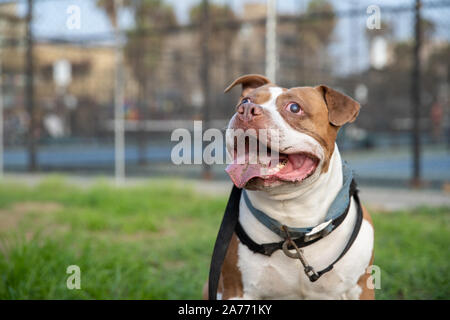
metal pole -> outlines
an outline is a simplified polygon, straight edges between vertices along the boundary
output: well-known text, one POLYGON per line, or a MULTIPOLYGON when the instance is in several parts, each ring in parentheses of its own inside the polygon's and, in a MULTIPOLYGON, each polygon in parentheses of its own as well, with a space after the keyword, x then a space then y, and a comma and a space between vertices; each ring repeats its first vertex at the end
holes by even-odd
MULTIPOLYGON (((349 63, 349 74, 359 74, 358 70, 359 66, 358 45, 358 37, 360 28, 358 26, 358 20, 359 16, 355 15, 354 17, 352 16, 349 17, 350 33, 350 37, 352 40, 350 47, 349 55, 350 59, 348 59, 349 63), (355 21, 352 20, 355 19, 355 21)), ((349 10, 353 10, 357 8, 358 4, 356 0, 350 0, 350 6, 349 10)), ((345 135, 340 135, 343 136, 345 135)))
MULTIPOLYGON (((211 96, 210 92, 209 69, 210 60, 209 49, 210 27, 210 23, 209 0, 202 0, 202 65, 201 74, 203 90, 204 101, 203 112, 203 130, 207 130, 210 125, 210 114, 211 96)), ((203 179, 211 179, 212 175, 210 166, 203 161, 203 179)))
POLYGON ((2 48, 1 37, 0 39, 0 179, 2 179, 4 174, 4 164, 3 160, 4 156, 4 138, 3 134, 4 130, 4 119, 3 114, 4 110, 3 99, 3 94, 2 67, 3 61, 2 52, 2 48))
POLYGON ((267 0, 267 8, 266 31, 266 69, 265 71, 266 75, 272 82, 276 82, 277 57, 276 38, 276 30, 277 0, 267 0))
POLYGON ((415 42, 413 54, 414 55, 412 75, 411 95, 412 103, 412 117, 413 121, 412 134, 412 152, 413 160, 412 185, 418 187, 421 183, 421 148, 420 137, 421 133, 420 122, 421 94, 421 79, 420 60, 421 36, 421 16, 420 12, 421 2, 420 0, 416 0, 415 5, 415 42))
POLYGON ((115 38, 115 84, 114 111, 115 120, 114 124, 115 136, 115 176, 116 184, 120 185, 124 182, 125 176, 125 141, 124 118, 124 92, 123 69, 123 52, 122 48, 121 35, 118 24, 119 1, 116 0, 115 12, 116 16, 116 25, 114 26, 115 38))
POLYGON ((26 75, 25 96, 26 105, 29 115, 28 140, 28 156, 29 160, 28 167, 28 171, 36 171, 37 167, 36 150, 36 118, 34 100, 34 87, 33 80, 34 76, 33 63, 33 39, 32 30, 33 8, 33 0, 28 0, 27 22, 26 31, 26 75))

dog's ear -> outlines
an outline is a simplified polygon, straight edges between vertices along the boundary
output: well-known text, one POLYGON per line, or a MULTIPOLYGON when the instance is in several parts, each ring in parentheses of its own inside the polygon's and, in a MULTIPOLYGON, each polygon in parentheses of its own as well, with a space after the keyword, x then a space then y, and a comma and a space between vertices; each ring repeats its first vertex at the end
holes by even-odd
POLYGON ((272 82, 269 79, 264 76, 256 74, 249 74, 240 77, 236 79, 225 89, 225 93, 229 91, 234 87, 237 85, 241 84, 242 86, 242 91, 241 96, 245 96, 246 95, 251 91, 256 88, 272 82))
POLYGON ((349 122, 353 122, 359 114, 360 107, 359 103, 348 96, 342 93, 324 85, 320 85, 315 88, 317 90, 323 95, 325 101, 328 108, 328 115, 329 121, 332 125, 337 126, 341 126, 349 122))

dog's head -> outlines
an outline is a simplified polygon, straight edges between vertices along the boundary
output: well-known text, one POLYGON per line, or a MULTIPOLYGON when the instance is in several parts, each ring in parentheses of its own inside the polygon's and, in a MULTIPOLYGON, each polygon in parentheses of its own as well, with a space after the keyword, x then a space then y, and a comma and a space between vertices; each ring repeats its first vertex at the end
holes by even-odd
POLYGON ((348 122, 353 122, 359 113, 360 105, 349 97, 335 90, 323 85, 315 87, 297 87, 288 89, 280 87, 272 83, 266 77, 259 75, 245 75, 235 80, 224 92, 227 92, 237 85, 243 86, 241 96, 237 104, 236 111, 229 123, 227 133, 227 150, 233 157, 233 162, 227 167, 227 171, 236 186, 257 190, 289 185, 297 185, 313 181, 328 170, 330 160, 335 148, 335 142, 339 128, 348 122), (258 139, 257 155, 252 163, 248 160, 252 158, 248 136, 258 139), (263 154, 272 155, 278 153, 278 162, 261 158, 261 146, 268 149, 263 154), (238 141, 245 141, 244 156, 239 155, 238 141), (247 137, 243 140, 238 138, 243 135, 247 137), (264 135, 262 140, 262 131, 264 135))

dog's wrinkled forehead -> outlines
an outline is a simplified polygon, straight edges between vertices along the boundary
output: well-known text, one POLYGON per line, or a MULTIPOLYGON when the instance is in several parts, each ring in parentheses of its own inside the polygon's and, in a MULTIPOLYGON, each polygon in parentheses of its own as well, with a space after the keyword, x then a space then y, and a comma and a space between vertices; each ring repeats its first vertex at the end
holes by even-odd
POLYGON ((285 90, 287 89, 276 86, 272 86, 268 85, 263 88, 261 88, 255 89, 252 96, 255 96, 255 103, 259 104, 262 107, 269 110, 276 111, 276 101, 279 96, 284 92, 287 91, 285 90))

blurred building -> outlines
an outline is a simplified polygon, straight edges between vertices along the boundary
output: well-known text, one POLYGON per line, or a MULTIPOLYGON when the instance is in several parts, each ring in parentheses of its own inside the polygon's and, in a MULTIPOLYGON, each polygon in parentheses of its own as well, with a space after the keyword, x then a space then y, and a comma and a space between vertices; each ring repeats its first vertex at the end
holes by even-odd
MULTIPOLYGON (((210 54, 213 58, 210 73, 212 96, 214 100, 213 117, 226 120, 233 111, 236 99, 239 93, 237 91, 227 95, 223 95, 223 89, 237 77, 247 73, 265 73, 265 29, 266 7, 265 3, 244 3, 242 15, 238 17, 230 17, 228 21, 217 22, 210 43, 210 54)), ((154 75, 158 79, 154 82, 161 88, 152 101, 156 101, 155 110, 160 110, 153 115, 163 117, 164 111, 176 117, 184 118, 189 115, 200 119, 203 105, 200 73, 202 60, 199 51, 201 44, 201 33, 196 29, 181 27, 180 31, 166 35, 158 68, 154 75), (166 104, 160 102, 161 95, 166 104)), ((326 47, 330 42, 335 22, 333 17, 324 22, 316 21, 312 24, 301 22, 302 16, 286 15, 279 15, 277 29, 278 73, 284 75, 278 79, 278 83, 285 86, 307 85, 330 82, 332 75, 327 71, 332 63, 326 47)))
MULTIPOLYGON (((33 47, 33 53, 35 100, 38 107, 38 116, 42 131, 42 135, 45 136, 45 118, 50 116, 54 123, 60 121, 65 135, 90 136, 98 135, 105 130, 104 121, 112 117, 112 103, 114 95, 115 59, 115 53, 113 45, 93 45, 67 44, 35 39, 33 47), (67 86, 61 87, 54 80, 55 65, 61 61, 66 61, 69 67, 68 71, 70 80, 67 86)), ((9 3, 5 5, 0 5, 0 31, 3 45, 0 57, 3 67, 3 93, 6 129, 14 127, 19 124, 21 134, 25 133, 27 129, 28 116, 24 103, 25 65, 25 50, 26 20, 17 16, 17 3, 9 3)), ((128 95, 135 96, 136 86, 128 68, 125 68, 126 90, 128 95)))
MULTIPOLYGON (((382 145, 405 145, 410 142, 412 72, 414 64, 414 23, 413 0, 404 5, 381 6, 383 17, 380 30, 367 29, 365 22, 367 15, 363 4, 352 10, 332 7, 335 1, 304 0, 300 11, 279 13, 277 21, 277 83, 285 87, 327 84, 357 98, 362 104, 363 109, 357 121, 349 126, 348 140, 367 139, 361 146, 382 145)), ((127 136, 127 145, 138 145, 141 159, 146 157, 145 150, 148 143, 167 143, 172 128, 192 125, 192 120, 203 119, 204 103, 202 82, 203 54, 203 21, 200 3, 191 10, 189 23, 181 26, 176 20, 173 7, 163 2, 164 6, 133 12, 136 25, 124 31, 125 109, 127 136)), ((36 110, 39 123, 39 144, 60 142, 86 141, 103 144, 113 142, 115 55, 112 31, 99 35, 92 32, 75 38, 35 38, 33 54, 36 110), (59 71, 62 75, 70 73, 66 85, 58 84, 54 77, 59 71)), ((222 3, 210 2, 209 81, 211 103, 210 118, 218 128, 224 128, 226 121, 233 113, 239 90, 224 94, 223 90, 238 76, 248 73, 264 74, 266 50, 266 5, 262 2, 255 3, 245 1, 237 12, 222 3)), ((433 141, 446 141, 438 136, 449 136, 450 40, 447 25, 449 6, 439 2, 423 0, 422 8, 424 20, 421 52, 422 90, 421 122, 424 140, 433 135, 433 141)), ((28 126, 28 114, 25 107, 25 41, 26 21, 17 15, 17 3, 0 4, 0 25, 3 98, 5 109, 5 141, 7 145, 25 149, 28 126)), ((39 0, 34 10, 39 11, 39 0)))

